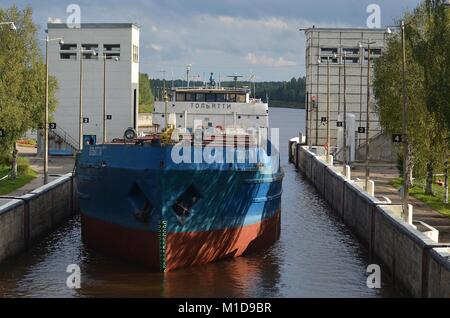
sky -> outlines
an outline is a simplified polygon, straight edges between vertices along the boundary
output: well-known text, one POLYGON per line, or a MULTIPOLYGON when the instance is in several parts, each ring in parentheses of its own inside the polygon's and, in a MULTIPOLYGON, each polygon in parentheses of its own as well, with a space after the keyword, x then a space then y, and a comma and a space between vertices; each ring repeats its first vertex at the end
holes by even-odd
POLYGON ((161 71, 166 70, 166 79, 177 78, 185 78, 186 65, 192 64, 192 75, 209 78, 209 73, 214 72, 215 79, 225 80, 227 76, 237 73, 247 79, 254 75, 257 81, 281 81, 305 75, 305 35, 298 29, 309 27, 367 27, 367 19, 371 13, 366 11, 369 5, 376 4, 380 9, 381 27, 391 25, 400 17, 404 11, 413 9, 421 0, 226 0, 92 0, 88 1, 34 0, 0 0, 0 7, 4 8, 14 4, 21 8, 30 5, 33 9, 35 22, 39 25, 42 38, 48 18, 59 19, 65 23, 70 13, 65 12, 70 4, 77 4, 81 10, 81 22, 137 23, 141 27, 140 64, 141 71, 155 78, 163 78, 161 71))

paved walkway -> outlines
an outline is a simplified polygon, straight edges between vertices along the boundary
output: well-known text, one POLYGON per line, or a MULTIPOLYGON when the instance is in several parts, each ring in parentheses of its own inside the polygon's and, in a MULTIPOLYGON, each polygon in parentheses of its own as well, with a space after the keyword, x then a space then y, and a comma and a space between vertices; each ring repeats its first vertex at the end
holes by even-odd
MULTIPOLYGON (((377 198, 386 197, 390 199, 395 204, 401 204, 401 198, 397 189, 396 189, 390 185, 391 181, 399 176, 398 170, 395 164, 389 165, 388 163, 383 165, 375 166, 370 168, 370 174, 371 178, 375 183, 375 195, 377 198)), ((414 220, 422 221, 439 230, 439 239, 440 243, 450 243, 450 218, 438 213, 422 202, 410 196, 410 204, 414 205, 413 214, 414 220)), ((365 166, 357 165, 351 170, 352 178, 359 178, 364 180, 365 176, 365 166)))
MULTIPOLYGON (((44 184, 43 179, 43 158, 37 156, 37 148, 22 147, 18 147, 20 157, 27 157, 30 161, 31 168, 38 172, 38 177, 33 180, 29 183, 23 187, 7 195, 8 196, 20 196, 30 192, 38 188, 44 184)), ((71 157, 49 157, 49 175, 61 175, 66 174, 73 171, 75 162, 75 159, 71 157)), ((56 176, 49 177, 49 181, 59 178, 56 176)))

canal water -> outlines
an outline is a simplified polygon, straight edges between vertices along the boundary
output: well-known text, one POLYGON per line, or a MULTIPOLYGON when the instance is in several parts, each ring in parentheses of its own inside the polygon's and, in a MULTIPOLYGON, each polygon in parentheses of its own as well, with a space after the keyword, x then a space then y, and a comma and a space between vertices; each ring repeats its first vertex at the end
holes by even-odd
POLYGON ((387 277, 382 272, 382 288, 377 290, 367 288, 366 268, 370 264, 368 252, 351 232, 331 210, 313 187, 288 163, 287 144, 289 139, 298 135, 304 124, 305 111, 277 108, 270 111, 271 127, 280 128, 280 139, 282 162, 286 175, 283 185, 281 238, 274 246, 261 253, 201 266, 164 273, 150 273, 144 268, 102 255, 84 246, 80 237, 80 220, 77 216, 27 253, 0 264, 0 297, 211 297, 398 297, 387 277), (66 280, 69 275, 66 271, 68 264, 78 264, 81 269, 81 289, 73 290, 66 287, 66 280))

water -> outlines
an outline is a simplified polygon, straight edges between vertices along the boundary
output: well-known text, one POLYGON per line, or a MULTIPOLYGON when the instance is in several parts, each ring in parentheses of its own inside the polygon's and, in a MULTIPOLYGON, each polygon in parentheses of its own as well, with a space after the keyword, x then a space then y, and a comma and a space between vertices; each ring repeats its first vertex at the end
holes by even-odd
POLYGON ((366 283, 366 268, 370 264, 368 253, 351 232, 331 210, 315 190, 287 161, 287 140, 296 136, 303 126, 305 113, 301 110, 285 109, 271 109, 271 127, 279 127, 282 153, 282 163, 286 173, 282 205, 282 229, 280 241, 263 253, 162 274, 149 272, 144 268, 102 255, 83 245, 80 238, 80 225, 79 216, 73 219, 27 253, 6 262, 0 266, 0 297, 207 297, 388 297, 397 296, 386 277, 382 276, 383 287, 378 290, 368 289, 366 283), (82 274, 82 289, 72 290, 66 287, 66 269, 69 264, 79 264, 82 274))

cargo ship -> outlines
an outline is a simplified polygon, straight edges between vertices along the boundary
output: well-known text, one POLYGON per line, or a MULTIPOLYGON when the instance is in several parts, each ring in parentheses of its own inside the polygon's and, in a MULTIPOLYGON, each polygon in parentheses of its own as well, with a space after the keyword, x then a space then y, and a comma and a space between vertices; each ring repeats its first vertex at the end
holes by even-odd
POLYGON ((221 87, 211 80, 208 85, 165 90, 164 99, 155 103, 153 118, 154 132, 141 137, 134 128, 127 129, 122 137, 105 144, 89 144, 77 155, 75 175, 81 212, 82 239, 85 244, 98 251, 147 266, 150 270, 165 271, 202 264, 263 250, 277 241, 280 235, 282 183, 283 172, 280 166, 278 146, 269 136, 268 104, 260 99, 252 98, 250 89, 234 87, 229 88, 221 87))

